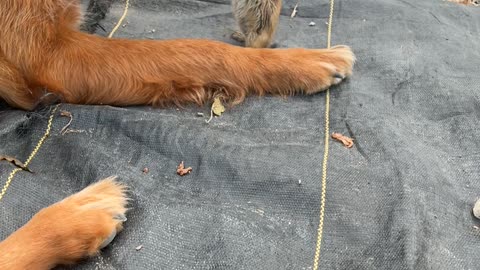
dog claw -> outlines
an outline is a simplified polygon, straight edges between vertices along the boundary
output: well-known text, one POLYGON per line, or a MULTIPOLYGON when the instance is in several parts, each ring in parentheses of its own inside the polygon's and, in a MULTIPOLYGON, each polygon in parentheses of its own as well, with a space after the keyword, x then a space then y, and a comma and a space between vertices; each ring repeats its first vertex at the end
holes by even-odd
POLYGON ((127 221, 127 219, 125 215, 123 214, 118 214, 114 216, 114 219, 119 221, 123 222, 127 221))
POLYGON ((340 78, 335 78, 333 83, 334 85, 338 84, 342 82, 342 79, 340 78))
POLYGON ((109 245, 113 240, 115 237, 117 233, 115 229, 114 229, 112 233, 107 237, 100 246, 99 249, 102 249, 109 245))

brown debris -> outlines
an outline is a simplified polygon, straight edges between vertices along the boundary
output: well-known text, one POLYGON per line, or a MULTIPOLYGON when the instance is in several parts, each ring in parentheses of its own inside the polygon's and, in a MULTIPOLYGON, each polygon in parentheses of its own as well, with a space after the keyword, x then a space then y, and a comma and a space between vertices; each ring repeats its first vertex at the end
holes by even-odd
POLYGON ((149 168, 145 167, 145 169, 144 167, 142 171, 145 175, 146 174, 149 172, 149 168))
POLYGON ((184 167, 184 163, 183 161, 178 165, 177 170, 177 174, 181 176, 183 176, 189 174, 192 170, 192 168, 190 167, 186 168, 184 167))
POLYGON ((12 157, 0 155, 0 161, 3 160, 7 161, 13 164, 17 167, 21 169, 26 171, 34 173, 24 164, 24 163, 17 159, 12 157))
POLYGON ((353 141, 354 140, 350 138, 341 134, 342 133, 332 133, 331 137, 336 140, 342 143, 345 147, 350 148, 354 145, 353 141))
POLYGON ((477 0, 447 0, 454 3, 456 3, 466 5, 476 6, 480 6, 480 2, 477 0))

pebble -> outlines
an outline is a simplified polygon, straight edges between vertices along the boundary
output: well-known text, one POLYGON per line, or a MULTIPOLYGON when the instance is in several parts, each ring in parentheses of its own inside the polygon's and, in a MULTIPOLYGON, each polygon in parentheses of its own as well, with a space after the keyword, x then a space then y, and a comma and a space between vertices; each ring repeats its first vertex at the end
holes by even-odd
POLYGON ((475 204, 473 208, 473 215, 478 219, 480 219, 480 198, 475 204))

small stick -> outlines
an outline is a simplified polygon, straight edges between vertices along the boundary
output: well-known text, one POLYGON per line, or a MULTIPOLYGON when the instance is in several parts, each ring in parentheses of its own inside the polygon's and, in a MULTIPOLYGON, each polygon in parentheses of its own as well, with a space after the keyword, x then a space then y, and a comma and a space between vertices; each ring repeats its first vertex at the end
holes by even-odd
POLYGON ((297 10, 300 0, 298 0, 295 6, 294 7, 294 8, 291 14, 291 19, 292 19, 296 16, 297 12, 297 10))
POLYGON ((205 120, 206 123, 210 123, 210 122, 213 118, 213 105, 210 112, 210 118, 207 120, 205 120))
POLYGON ((65 135, 67 129, 71 124, 73 120, 73 115, 69 112, 64 110, 63 109, 60 113, 61 116, 68 117, 70 118, 69 122, 62 128, 60 133, 63 135, 65 135))
POLYGON ((26 165, 19 160, 15 158, 7 156, 1 155, 0 156, 0 161, 3 160, 4 160, 11 163, 16 166, 16 167, 21 169, 25 171, 27 171, 33 173, 26 165))

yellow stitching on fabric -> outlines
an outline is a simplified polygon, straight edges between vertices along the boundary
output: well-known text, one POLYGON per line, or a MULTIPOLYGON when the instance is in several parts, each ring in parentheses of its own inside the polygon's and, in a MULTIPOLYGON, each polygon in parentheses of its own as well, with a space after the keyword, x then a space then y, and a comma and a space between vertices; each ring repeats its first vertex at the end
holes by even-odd
MULTIPOLYGON (((42 146, 46 139, 50 134, 51 128, 55 113, 58 109, 60 105, 61 104, 57 104, 54 108, 49 118, 47 127, 45 132, 43 136, 41 137, 36 146, 27 159, 28 160, 24 163, 26 167, 27 166, 28 166, 30 162, 31 162, 38 152, 42 146)), ((23 169, 17 168, 10 173, 0 193, 0 202, 6 193, 13 179, 17 172, 21 171, 23 169)))
POLYGON ((328 25, 327 34, 327 48, 330 48, 331 46, 331 38, 332 26, 334 10, 334 4, 335 0, 330 0, 330 9, 328 25))
POLYGON ((123 15, 121 17, 109 35, 108 38, 112 38, 114 34, 118 29, 127 15, 129 6, 129 0, 126 0, 124 11, 123 15))
MULTIPOLYGON (((314 263, 313 270, 318 270, 320 259, 321 246, 323 237, 324 220, 325 212, 326 199, 327 171, 327 165, 329 153, 329 133, 330 99, 330 89, 326 89, 325 108, 325 130, 324 153, 322 165, 321 193, 320 216, 319 225, 317 231, 317 239, 314 258, 314 263)), ((330 0, 330 9, 328 25, 327 36, 327 48, 331 48, 331 39, 332 25, 334 10, 334 0, 330 0)))

